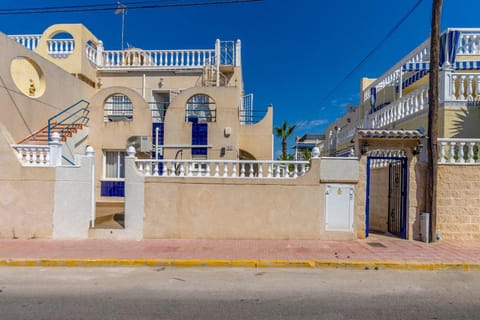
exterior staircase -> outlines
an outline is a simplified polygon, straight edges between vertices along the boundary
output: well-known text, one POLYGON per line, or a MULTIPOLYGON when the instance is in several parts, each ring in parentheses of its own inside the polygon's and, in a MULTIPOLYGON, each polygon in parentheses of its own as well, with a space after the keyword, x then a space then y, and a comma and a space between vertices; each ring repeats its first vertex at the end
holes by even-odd
POLYGON ((79 141, 85 141, 88 134, 87 126, 89 119, 88 115, 90 110, 88 108, 89 104, 86 100, 80 100, 48 119, 47 125, 32 133, 13 146, 17 150, 20 161, 27 165, 44 165, 51 164, 52 155, 49 142, 52 142, 52 135, 57 134, 60 138, 60 142, 64 142, 61 147, 61 154, 57 153, 60 158, 56 158, 55 163, 65 162, 73 165, 74 161, 75 155, 79 149, 76 150, 79 141), (76 138, 68 140, 73 137, 76 138))
POLYGON ((49 129, 49 124, 31 134, 17 143, 18 144, 43 145, 47 145, 49 141, 49 136, 56 132, 60 134, 60 141, 65 142, 80 130, 84 128, 85 124, 81 123, 63 123, 59 124, 55 121, 52 120, 50 130, 49 129))

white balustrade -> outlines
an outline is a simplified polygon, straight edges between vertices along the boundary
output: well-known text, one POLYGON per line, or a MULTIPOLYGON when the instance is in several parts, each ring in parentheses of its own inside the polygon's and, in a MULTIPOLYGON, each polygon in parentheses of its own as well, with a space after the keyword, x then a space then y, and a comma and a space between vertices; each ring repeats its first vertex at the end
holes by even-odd
POLYGON ((89 44, 87 44, 85 50, 86 48, 86 52, 87 58, 91 63, 96 64, 97 50, 97 48, 89 44))
POLYGON ((74 39, 49 39, 47 40, 48 50, 48 54, 53 57, 59 59, 64 59, 71 55, 75 47, 75 43, 74 39))
POLYGON ((451 98, 454 101, 480 101, 480 74, 464 73, 454 73, 452 76, 451 91, 452 89, 451 98))
POLYGON ((476 31, 470 32, 469 33, 467 29, 466 31, 461 33, 458 46, 457 55, 479 55, 480 53, 480 33, 478 29, 476 31))
POLYGON ((18 160, 25 166, 34 166, 43 167, 51 165, 51 159, 50 146, 46 145, 11 145, 17 152, 18 160))
POLYGON ((37 48, 41 35, 9 35, 8 37, 16 41, 20 44, 27 48, 27 49, 34 50, 37 48))
POLYGON ((215 57, 215 51, 207 49, 200 49, 196 50, 116 50, 105 50, 102 52, 103 58, 103 65, 98 67, 109 68, 149 67, 156 68, 201 68, 207 64, 207 61, 215 57))
POLYGON ((479 156, 480 143, 480 139, 460 138, 438 138, 438 150, 439 154, 438 159, 438 163, 443 164, 447 164, 470 165, 474 164, 476 165, 480 165, 479 156))
POLYGON ((310 161, 282 161, 242 160, 191 160, 137 159, 136 162, 137 169, 146 176, 171 177, 200 177, 223 178, 242 178, 261 179, 268 178, 293 179, 305 175, 309 168, 310 161), (236 172, 240 172, 239 176, 236 172))
POLYGON ((391 124, 402 120, 405 118, 428 109, 428 85, 425 85, 408 94, 377 111, 367 116, 367 120, 371 129, 384 128, 391 124))
POLYGON ((430 40, 428 39, 420 45, 403 58, 392 67, 364 90, 363 95, 363 101, 366 101, 370 99, 370 88, 374 87, 379 88, 383 88, 389 85, 396 84, 399 80, 402 73, 400 70, 404 64, 413 63, 417 63, 424 62, 428 58, 429 52, 429 44, 430 40))

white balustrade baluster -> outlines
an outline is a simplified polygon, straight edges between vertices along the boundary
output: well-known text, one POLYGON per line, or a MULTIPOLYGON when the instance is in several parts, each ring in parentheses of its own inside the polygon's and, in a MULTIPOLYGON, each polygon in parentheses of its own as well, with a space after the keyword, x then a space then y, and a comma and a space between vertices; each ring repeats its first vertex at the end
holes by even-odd
POLYGON ((279 164, 275 164, 274 167, 274 178, 279 178, 280 176, 280 166, 279 164))
POLYGON ((297 164, 293 164, 293 178, 297 178, 298 177, 297 168, 298 170, 297 164))
POLYGON ((461 163, 465 163, 464 154, 464 150, 465 142, 460 142, 460 145, 458 153, 458 161, 461 163))
POLYGON ((473 81, 474 77, 473 75, 469 75, 467 78, 467 100, 469 101, 473 101, 473 81))
POLYGON ((33 165, 37 165, 38 163, 37 152, 37 148, 32 148, 32 156, 31 160, 33 165))
POLYGON ((223 162, 223 175, 221 176, 225 177, 228 177, 228 162, 223 162))
POLYGON ((462 75, 461 77, 460 75, 459 90, 459 100, 464 100, 466 99, 465 92, 465 82, 466 76, 462 75))
POLYGON ((475 78, 475 101, 479 101, 480 99, 480 75, 476 75, 475 78))
POLYGON ((263 178, 263 163, 258 163, 258 178, 263 178))
POLYGON ((154 167, 153 177, 154 176, 158 176, 159 174, 159 162, 157 162, 153 165, 154 167))
POLYGON ((151 165, 150 167, 151 163, 149 162, 148 161, 145 165, 145 176, 150 176, 151 174, 151 165))
POLYGON ((240 177, 243 177, 241 178, 245 177, 245 163, 241 163, 240 177))
POLYGON ((159 56, 158 63, 159 66, 164 66, 164 54, 163 52, 159 52, 158 55, 159 56))
POLYGON ((452 99, 454 100, 458 100, 457 93, 457 85, 456 87, 458 76, 454 74, 452 74, 452 82, 451 86, 452 92, 452 99))
POLYGON ((210 165, 209 163, 205 163, 206 169, 206 173, 205 175, 209 177, 210 175, 211 170, 210 169, 210 165))
POLYGON ((468 146, 468 163, 475 163, 474 154, 474 150, 476 143, 474 142, 470 142, 468 146))
POLYGON ((252 178, 254 177, 254 165, 253 163, 249 163, 249 177, 252 178))
POLYGON ((440 144, 439 157, 440 163, 446 163, 446 148, 447 142, 443 141, 441 141, 440 144))
POLYGON ((137 166, 138 170, 142 173, 144 173, 144 166, 142 162, 138 163, 137 166))
POLYGON ((215 177, 219 177, 219 162, 214 162, 214 175, 215 177))
POLYGON ((41 149, 43 148, 39 149, 39 156, 38 161, 39 159, 39 164, 43 166, 44 164, 45 166, 45 157, 44 152, 45 154, 45 149, 41 149))
POLYGON ((267 162, 267 178, 272 178, 273 172, 273 165, 270 161, 268 164, 267 162))
POLYGON ((449 162, 451 163, 455 163, 455 150, 456 142, 450 142, 450 153, 449 162))
POLYGON ((20 147, 18 147, 17 150, 17 159, 21 162, 23 163, 24 161, 24 156, 23 151, 24 153, 24 149, 20 147))
POLYGON ((193 170, 194 172, 193 167, 194 165, 192 161, 191 160, 188 164, 188 175, 186 176, 192 177, 193 175, 193 170))

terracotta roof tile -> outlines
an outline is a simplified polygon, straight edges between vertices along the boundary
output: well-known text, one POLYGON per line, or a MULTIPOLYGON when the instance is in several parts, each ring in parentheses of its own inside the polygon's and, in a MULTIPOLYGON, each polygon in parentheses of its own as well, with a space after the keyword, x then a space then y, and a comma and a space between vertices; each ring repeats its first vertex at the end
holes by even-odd
POLYGON ((373 138, 394 138, 401 139, 416 138, 416 139, 425 137, 425 135, 418 130, 390 129, 392 130, 380 129, 358 129, 357 134, 362 137, 373 138))

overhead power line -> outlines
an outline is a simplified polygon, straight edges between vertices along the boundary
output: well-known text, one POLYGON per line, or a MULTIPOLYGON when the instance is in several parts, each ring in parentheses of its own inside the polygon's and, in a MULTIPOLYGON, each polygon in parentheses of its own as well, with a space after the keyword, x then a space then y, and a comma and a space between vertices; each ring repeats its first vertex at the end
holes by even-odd
POLYGON ((410 10, 403 16, 377 45, 346 75, 320 102, 320 107, 323 107, 327 102, 348 79, 355 74, 355 73, 373 54, 383 46, 383 45, 393 34, 408 18, 419 6, 424 0, 418 0, 410 10))
MULTIPOLYGON (((0 15, 17 15, 36 14, 57 13, 80 12, 89 12, 114 10, 118 8, 118 4, 94 4, 90 5, 76 5, 66 6, 44 7, 27 8, 5 9, 0 9, 0 15)), ((168 2, 162 1, 157 1, 153 2, 151 1, 129 2, 121 3, 126 6, 127 6, 129 10, 136 9, 152 9, 174 7, 186 7, 205 6, 220 5, 244 3, 261 2, 265 0, 217 0, 215 1, 195 1, 191 2, 169 1, 168 2)))

